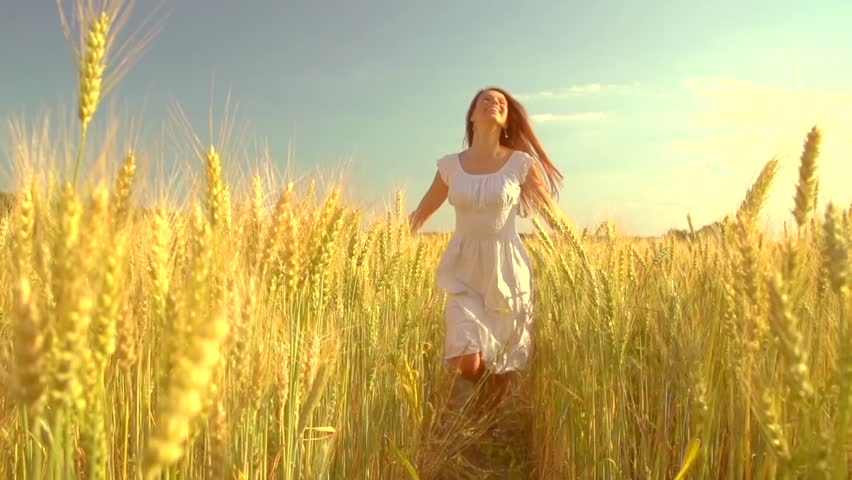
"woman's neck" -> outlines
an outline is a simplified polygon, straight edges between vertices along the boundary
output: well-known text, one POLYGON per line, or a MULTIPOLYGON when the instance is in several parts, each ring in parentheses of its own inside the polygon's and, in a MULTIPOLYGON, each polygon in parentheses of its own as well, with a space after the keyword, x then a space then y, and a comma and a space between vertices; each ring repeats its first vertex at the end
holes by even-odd
POLYGON ((497 125, 486 127, 475 131, 469 150, 477 157, 495 158, 500 156, 501 148, 499 137, 503 130, 497 125))

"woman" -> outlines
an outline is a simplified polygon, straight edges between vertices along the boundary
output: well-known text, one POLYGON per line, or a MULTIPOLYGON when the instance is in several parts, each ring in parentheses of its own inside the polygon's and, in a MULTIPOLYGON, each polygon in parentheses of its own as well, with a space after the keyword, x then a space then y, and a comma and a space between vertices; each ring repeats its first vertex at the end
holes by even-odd
POLYGON ((437 286, 447 292, 445 311, 446 338, 444 348, 445 365, 455 368, 467 381, 478 382, 488 371, 488 386, 483 407, 495 406, 508 391, 511 372, 522 371, 528 367, 532 350, 532 287, 530 262, 515 226, 515 217, 519 214, 524 218, 540 204, 545 204, 559 221, 567 220, 553 198, 563 177, 545 153, 531 127, 523 106, 502 89, 488 88, 477 92, 468 109, 466 120, 465 151, 439 158, 433 183, 409 218, 412 233, 416 232, 447 199, 454 208, 456 215, 455 231, 441 259, 436 274, 437 286))

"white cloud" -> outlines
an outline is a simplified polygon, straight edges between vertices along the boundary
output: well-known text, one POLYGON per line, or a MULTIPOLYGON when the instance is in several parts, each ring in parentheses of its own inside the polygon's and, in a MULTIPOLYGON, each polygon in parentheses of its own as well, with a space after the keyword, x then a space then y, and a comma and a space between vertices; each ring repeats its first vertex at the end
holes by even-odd
POLYGON ((628 93, 636 90, 639 86, 638 81, 631 84, 607 84, 591 83, 571 86, 555 90, 551 90, 528 93, 522 93, 514 95, 517 99, 525 101, 536 101, 569 98, 593 94, 614 93, 628 93))
POLYGON ((585 85, 572 86, 570 89, 571 92, 576 93, 590 93, 599 92, 602 88, 600 84, 589 84, 585 85))
POLYGON ((593 121, 606 119, 607 115, 605 112, 585 112, 587 113, 565 114, 550 114, 550 113, 530 115, 530 119, 535 122, 540 123, 562 121, 593 121))
POLYGON ((800 156, 806 135, 815 123, 823 134, 817 168, 821 193, 820 212, 830 198, 841 208, 849 206, 852 196, 849 181, 852 175, 852 91, 832 91, 812 89, 794 89, 748 82, 740 79, 723 77, 695 77, 683 82, 682 87, 701 105, 688 113, 686 126, 693 126, 688 139, 674 137, 665 146, 663 151, 681 162, 677 168, 664 173, 652 197, 659 201, 677 199, 686 200, 693 210, 700 212, 695 223, 707 223, 733 212, 765 163, 776 155, 780 162, 780 168, 764 211, 773 226, 778 227, 782 221, 790 221, 800 156))

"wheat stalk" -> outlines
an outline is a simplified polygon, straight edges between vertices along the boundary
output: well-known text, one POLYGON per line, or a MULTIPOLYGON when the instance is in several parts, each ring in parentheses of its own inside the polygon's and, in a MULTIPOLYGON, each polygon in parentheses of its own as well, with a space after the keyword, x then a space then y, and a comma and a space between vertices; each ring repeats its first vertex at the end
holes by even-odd
POLYGON ((89 26, 86 41, 86 47, 80 68, 80 78, 78 114, 81 124, 81 138, 73 178, 73 184, 76 184, 89 124, 97 108, 101 95, 101 89, 106 65, 103 63, 106 57, 108 47, 107 40, 111 23, 109 14, 102 12, 99 16, 93 19, 89 26))
POLYGON ((852 317, 849 310, 852 309, 852 301, 847 302, 852 296, 849 292, 852 274, 848 257, 849 252, 837 209, 831 201, 826 208, 824 227, 825 244, 823 251, 823 270, 828 273, 828 282, 839 299, 840 314, 838 321, 839 336, 837 343, 840 356, 838 368, 839 394, 838 398, 839 402, 835 424, 834 441, 837 447, 833 461, 833 467, 837 475, 841 475, 848 466, 850 459, 848 450, 852 447, 852 424, 850 420, 850 411, 852 411, 852 363, 852 317))
POLYGON ((128 219, 129 210, 128 205, 136 169, 136 160, 135 153, 131 151, 125 157, 115 181, 114 188, 110 199, 111 217, 114 223, 113 227, 116 231, 125 225, 128 219))
POLYGON ((19 397, 27 408, 31 416, 38 417, 43 406, 43 395, 45 391, 45 379, 43 373, 45 358, 46 341, 42 314, 35 305, 30 284, 26 276, 22 276, 18 279, 15 289, 15 313, 14 320, 15 342, 15 378, 19 397))
POLYGON ((815 125, 808 133, 800 159, 799 175, 794 199, 795 203, 793 214, 799 228, 803 228, 808 223, 808 218, 815 204, 816 190, 816 161, 819 154, 819 147, 821 139, 821 134, 815 125))
POLYGON ((18 200, 15 213, 16 227, 13 232, 11 243, 11 258, 14 271, 18 274, 28 274, 34 261, 33 255, 34 251, 33 244, 33 238, 35 226, 35 206, 33 194, 33 185, 31 180, 24 183, 18 196, 18 200))
POLYGON ((155 210, 151 220, 151 228, 150 251, 148 261, 148 272, 151 284, 151 292, 155 310, 159 314, 164 310, 167 293, 169 289, 169 276, 170 234, 169 221, 164 208, 160 207, 155 210))
POLYGON ((0 251, 5 253, 5 249, 7 245, 8 236, 9 230, 9 226, 10 220, 8 216, 3 216, 0 220, 0 251))
MULTIPOLYGON (((130 301, 126 300, 122 302, 122 310, 117 323, 116 357, 119 365, 128 375, 132 366, 136 363, 138 350, 136 337, 137 331, 136 327, 137 319, 130 301)), ((139 309, 142 313, 138 316, 146 320, 147 300, 143 298, 140 303, 139 309)))
POLYGON ((824 270, 829 274, 829 283, 834 291, 839 295, 845 296, 850 276, 848 257, 848 249, 845 236, 843 233, 841 220, 837 208, 833 203, 829 203, 825 212, 824 233, 825 243, 823 255, 824 261, 824 270))
POLYGON ((766 280, 769 286, 770 313, 771 325, 776 335, 788 368, 787 372, 789 381, 789 385, 795 399, 802 401, 807 401, 813 396, 814 392, 809 376, 808 360, 798 320, 791 310, 788 296, 784 290, 783 281, 779 273, 766 280))
POLYGON ((257 252, 262 250, 261 246, 263 245, 265 231, 264 230, 264 210, 263 206, 264 198, 263 186, 259 175, 255 173, 252 177, 252 190, 250 210, 250 216, 251 228, 248 230, 250 238, 247 244, 249 252, 253 251, 257 252))
POLYGON ((779 165, 778 159, 774 158, 766 163, 762 169, 758 177, 747 192, 736 214, 737 219, 750 225, 755 224, 764 205, 767 199, 771 185, 778 171, 779 165))
POLYGON ((260 277, 264 278, 271 268, 278 255, 279 249, 290 228, 293 216, 291 205, 294 187, 293 182, 288 182, 285 188, 280 195, 276 205, 271 227, 272 227, 267 236, 264 248, 258 252, 258 264, 257 266, 260 277))
POLYGON ((226 219, 225 208, 225 193, 221 175, 221 161, 219 155, 211 145, 205 157, 207 190, 207 200, 206 207, 209 221, 214 230, 221 228, 226 219))

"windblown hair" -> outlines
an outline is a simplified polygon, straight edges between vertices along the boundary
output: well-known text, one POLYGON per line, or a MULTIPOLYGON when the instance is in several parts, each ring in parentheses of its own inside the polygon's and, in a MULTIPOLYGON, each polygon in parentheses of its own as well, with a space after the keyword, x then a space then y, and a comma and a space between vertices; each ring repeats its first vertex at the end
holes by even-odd
MULTIPOLYGON (((550 160, 533 130, 526 111, 522 104, 506 91, 496 87, 489 87, 478 91, 471 102, 465 118, 466 126, 464 144, 468 148, 472 145, 474 134, 473 123, 470 119, 480 95, 489 90, 502 93, 507 101, 508 109, 506 130, 507 136, 501 134, 499 138, 500 144, 511 149, 522 151, 530 155, 539 165, 539 170, 549 192, 554 199, 558 199, 558 191, 561 186, 563 175, 550 160)), ((532 192, 523 189, 520 200, 520 216, 527 217, 530 212, 538 210, 538 205, 543 199, 532 198, 532 192)))

